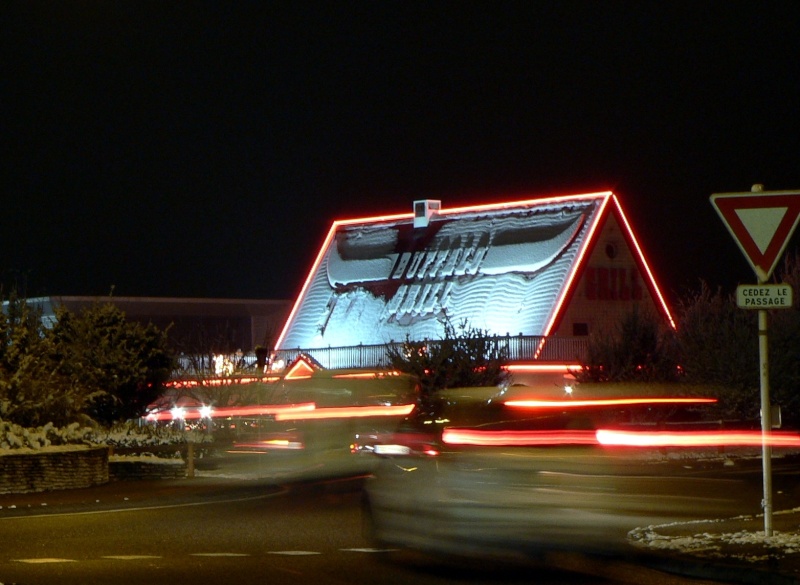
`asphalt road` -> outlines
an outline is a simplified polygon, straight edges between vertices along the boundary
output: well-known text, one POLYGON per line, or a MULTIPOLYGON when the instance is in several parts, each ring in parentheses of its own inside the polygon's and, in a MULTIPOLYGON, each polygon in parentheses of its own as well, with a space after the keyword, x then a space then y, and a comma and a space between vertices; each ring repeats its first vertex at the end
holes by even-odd
POLYGON ((295 482, 283 486, 261 476, 268 466, 254 455, 249 463, 241 457, 231 464, 189 480, 155 482, 119 482, 85 490, 0 497, 0 584, 34 585, 107 584, 245 584, 249 583, 383 585, 414 583, 420 585, 467 583, 473 584, 554 583, 568 584, 589 583, 699 583, 641 567, 636 557, 599 559, 566 553, 523 564, 450 561, 401 552, 374 549, 362 533, 359 481, 322 480, 295 482), (247 480, 244 473, 248 467, 256 472, 247 480))

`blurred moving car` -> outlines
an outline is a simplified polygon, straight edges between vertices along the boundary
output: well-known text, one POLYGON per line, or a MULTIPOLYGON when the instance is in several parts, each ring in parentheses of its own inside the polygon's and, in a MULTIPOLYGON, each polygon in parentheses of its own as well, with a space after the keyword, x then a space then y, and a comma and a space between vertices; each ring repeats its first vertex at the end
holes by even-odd
POLYGON ((598 430, 651 433, 655 428, 694 432, 702 423, 704 432, 713 432, 691 410, 704 406, 685 399, 590 401, 533 401, 526 405, 492 397, 473 401, 442 401, 415 409, 394 432, 375 438, 371 451, 381 460, 365 486, 364 517, 369 536, 376 544, 453 555, 484 556, 534 554, 555 548, 614 553, 626 547, 626 534, 635 527, 687 517, 741 514, 748 492, 741 478, 727 474, 724 458, 713 457, 698 465, 694 460, 670 457, 667 449, 658 446, 643 448, 599 444, 598 430))
MULTIPOLYGON (((414 378, 397 372, 383 370, 371 371, 344 369, 318 369, 310 367, 299 374, 284 377, 269 389, 269 400, 255 405, 214 409, 217 414, 225 413, 226 418, 216 420, 216 431, 225 430, 231 438, 235 449, 244 452, 284 453, 293 456, 301 452, 324 460, 360 452, 364 442, 361 438, 387 433, 410 411, 416 390, 414 378)), ((363 466, 373 462, 363 458, 358 464, 363 466)))

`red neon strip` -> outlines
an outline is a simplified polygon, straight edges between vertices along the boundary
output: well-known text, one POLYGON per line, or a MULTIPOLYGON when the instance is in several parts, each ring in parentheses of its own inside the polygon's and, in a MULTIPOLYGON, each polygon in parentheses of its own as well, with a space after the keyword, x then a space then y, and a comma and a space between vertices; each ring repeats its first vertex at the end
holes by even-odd
POLYGON ((572 195, 547 197, 548 198, 534 198, 525 200, 499 203, 483 204, 452 208, 445 208, 439 211, 439 215, 459 214, 470 212, 476 212, 514 208, 526 206, 538 206, 571 201, 590 200, 611 195, 611 191, 572 195))
POLYGON ((325 419, 352 418, 387 416, 404 416, 409 414, 414 408, 413 404, 407 405, 385 406, 372 406, 340 407, 318 408, 311 412, 297 412, 275 413, 275 421, 314 420, 325 419))
POLYGON ((668 306, 660 290, 643 252, 639 244, 616 196, 612 194, 612 198, 619 215, 628 234, 629 239, 632 243, 635 250, 649 280, 651 289, 657 297, 662 309, 670 324, 673 330, 677 328, 668 306))
POLYGON ((559 296, 551 313, 547 324, 543 331, 544 338, 541 342, 535 353, 535 358, 541 353, 543 346, 553 327, 560 315, 562 307, 572 288, 577 276, 578 268, 582 265, 583 259, 587 252, 589 247, 589 243, 593 241, 594 235, 598 228, 608 202, 610 197, 614 197, 612 192, 602 193, 603 199, 599 209, 596 213, 592 223, 575 260, 573 264, 573 268, 568 274, 567 280, 559 296))
POLYGON ((334 222, 325 239, 309 272, 291 311, 275 344, 275 348, 280 349, 284 339, 288 332, 297 312, 302 304, 305 297, 306 292, 309 287, 318 267, 324 258, 329 246, 335 235, 338 223, 334 222))
POLYGON ((511 365, 507 365, 505 369, 511 372, 518 372, 522 373, 526 372, 535 373, 558 373, 569 374, 571 369, 575 368, 577 364, 543 364, 539 365, 531 364, 515 364, 511 365))
POLYGON ((718 399, 712 398, 619 398, 617 399, 566 400, 549 400, 529 399, 511 400, 504 402, 504 405, 513 408, 528 408, 532 409, 553 408, 576 408, 598 406, 634 405, 663 404, 709 404, 716 403, 718 399))
POLYGON ((314 372, 314 368, 310 365, 301 357, 290 369, 284 376, 285 380, 298 379, 306 379, 311 378, 314 372))
POLYGON ((207 378, 200 380, 177 380, 168 382, 164 385, 167 387, 180 388, 189 388, 201 386, 217 386, 237 384, 244 385, 255 383, 267 383, 279 380, 280 376, 265 376, 261 377, 225 378, 207 378))
POLYGON ((192 387, 196 387, 199 383, 194 380, 177 380, 175 381, 170 381, 165 383, 165 387, 183 388, 192 387))
MULTIPOLYGON (((413 219, 415 213, 411 212, 402 212, 404 213, 382 215, 364 218, 341 219, 334 222, 337 226, 348 225, 353 225, 363 223, 379 223, 403 220, 409 219, 413 219)), ((437 213, 441 214, 441 210, 437 213)))
POLYGON ((598 443, 605 446, 660 447, 686 447, 743 446, 761 446, 765 443, 775 447, 800 447, 800 435, 785 433, 770 433, 765 435, 760 431, 722 431, 688 432, 636 432, 601 429, 596 432, 598 443))
POLYGON ((374 372, 354 373, 332 375, 332 379, 348 379, 371 378, 381 378, 389 376, 399 376, 401 372, 395 371, 382 371, 378 372, 374 372))
MULTIPOLYGON (((482 204, 471 205, 459 207, 442 207, 436 214, 440 216, 514 208, 528 206, 538 206, 571 201, 588 200, 611 195, 610 191, 602 192, 528 199, 509 202, 482 204)), ((373 223, 413 219, 414 215, 413 211, 404 213, 349 219, 341 219, 333 222, 337 225, 348 225, 373 223)))

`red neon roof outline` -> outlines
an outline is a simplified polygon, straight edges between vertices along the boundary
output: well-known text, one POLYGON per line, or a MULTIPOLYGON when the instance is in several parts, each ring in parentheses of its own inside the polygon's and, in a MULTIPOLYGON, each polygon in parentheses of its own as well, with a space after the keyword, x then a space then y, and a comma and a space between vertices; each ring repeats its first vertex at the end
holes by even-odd
POLYGON ((710 201, 756 274, 761 283, 769 279, 785 249, 800 219, 800 192, 792 191, 775 191, 771 192, 725 193, 711 195, 710 201), (738 210, 767 209, 774 209, 786 207, 786 211, 778 225, 766 249, 762 252, 747 227, 738 214, 738 210))
POLYGON ((632 245, 636 253, 636 257, 645 273, 652 293, 654 294, 672 329, 676 329, 676 325, 665 299, 658 285, 654 275, 647 261, 644 253, 622 208, 617 197, 612 194, 612 199, 614 203, 614 208, 618 214, 624 225, 629 241, 632 245))
MULTIPOLYGON (((391 214, 339 220, 333 222, 323 242, 300 291, 275 345, 276 348, 281 348, 284 339, 288 333, 289 329, 311 283, 319 265, 324 258, 330 244, 338 230, 342 226, 361 224, 389 222, 401 220, 413 220, 415 214, 411 211, 406 213, 391 214)), ((578 195, 562 196, 555 196, 543 198, 535 198, 518 201, 475 205, 439 209, 438 216, 456 215, 467 212, 496 210, 519 207, 527 205, 542 205, 567 200, 574 201, 595 199, 599 197, 611 195, 609 191, 578 195)))
POLYGON ((330 244, 336 233, 339 223, 334 221, 323 243, 298 295, 295 300, 294 304, 279 336, 275 344, 275 348, 281 348, 283 340, 288 332, 290 326, 293 322, 295 316, 302 302, 320 263, 321 263, 330 244))
POLYGON ((284 377, 285 380, 298 379, 303 379, 310 378, 317 369, 311 364, 301 355, 288 369, 284 377))
POLYGON ((567 304, 578 281, 578 277, 583 271, 584 265, 595 243, 596 232, 606 223, 609 213, 615 212, 622 225, 627 240, 631 246, 634 257, 644 274, 649 289, 672 329, 677 328, 674 319, 630 224, 616 196, 608 191, 601 205, 601 209, 595 217, 593 224, 589 228, 589 233, 583 242, 575 261, 574 268, 569 274, 551 314, 548 324, 543 333, 544 337, 536 353, 538 355, 546 342, 546 338, 555 327, 563 313, 563 309, 567 304))
MULTIPOLYGON (((478 211, 490 211, 523 207, 527 205, 544 205, 561 202, 602 199, 601 208, 582 246, 579 255, 555 304, 544 331, 544 337, 550 334, 561 315, 563 309, 585 261, 588 251, 592 246, 599 226, 605 221, 609 202, 613 202, 613 207, 621 221, 636 258, 642 268, 650 290, 672 328, 676 328, 674 320, 641 248, 615 194, 610 191, 582 194, 536 198, 506 202, 474 205, 439 209, 438 216, 446 216, 478 211)), ((381 215, 368 217, 339 220, 333 222, 314 261, 290 313, 276 342, 275 347, 280 348, 304 299, 306 293, 339 227, 349 225, 389 222, 401 220, 413 220, 415 214, 411 211, 406 213, 381 215)))
MULTIPOLYGON (((573 282, 576 282, 577 268, 583 265, 583 258, 587 255, 587 251, 591 248, 591 243, 600 224, 600 220, 604 217, 604 212, 611 193, 604 194, 602 203, 598 212, 592 224, 590 225, 588 234, 581 246, 575 261, 573 269, 568 274, 567 279, 559 295, 551 313, 547 324, 543 332, 543 336, 548 336, 552 330, 560 315, 562 308, 565 304, 568 292, 572 290, 573 282)), ((540 345, 537 355, 541 349, 540 345)))

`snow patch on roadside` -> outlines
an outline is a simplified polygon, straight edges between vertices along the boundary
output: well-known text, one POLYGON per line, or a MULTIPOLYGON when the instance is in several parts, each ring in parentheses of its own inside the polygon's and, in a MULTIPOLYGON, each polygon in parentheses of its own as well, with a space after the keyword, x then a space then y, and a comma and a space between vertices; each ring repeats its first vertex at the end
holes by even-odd
MULTIPOLYGON (((728 522, 732 523, 757 520, 760 516, 743 516, 725 519, 688 521, 634 528, 628 534, 628 539, 634 546, 661 551, 683 553, 701 557, 714 558, 729 558, 734 557, 754 563, 800 553, 800 525, 797 531, 781 531, 773 530, 772 536, 766 536, 765 530, 739 530, 727 532, 701 531, 704 526, 709 529, 716 524, 728 522), (694 534, 686 536, 686 532, 692 532, 696 527, 698 531, 694 534), (684 534, 675 535, 676 529, 684 534)), ((800 507, 775 513, 774 515, 800 513, 800 507)))

